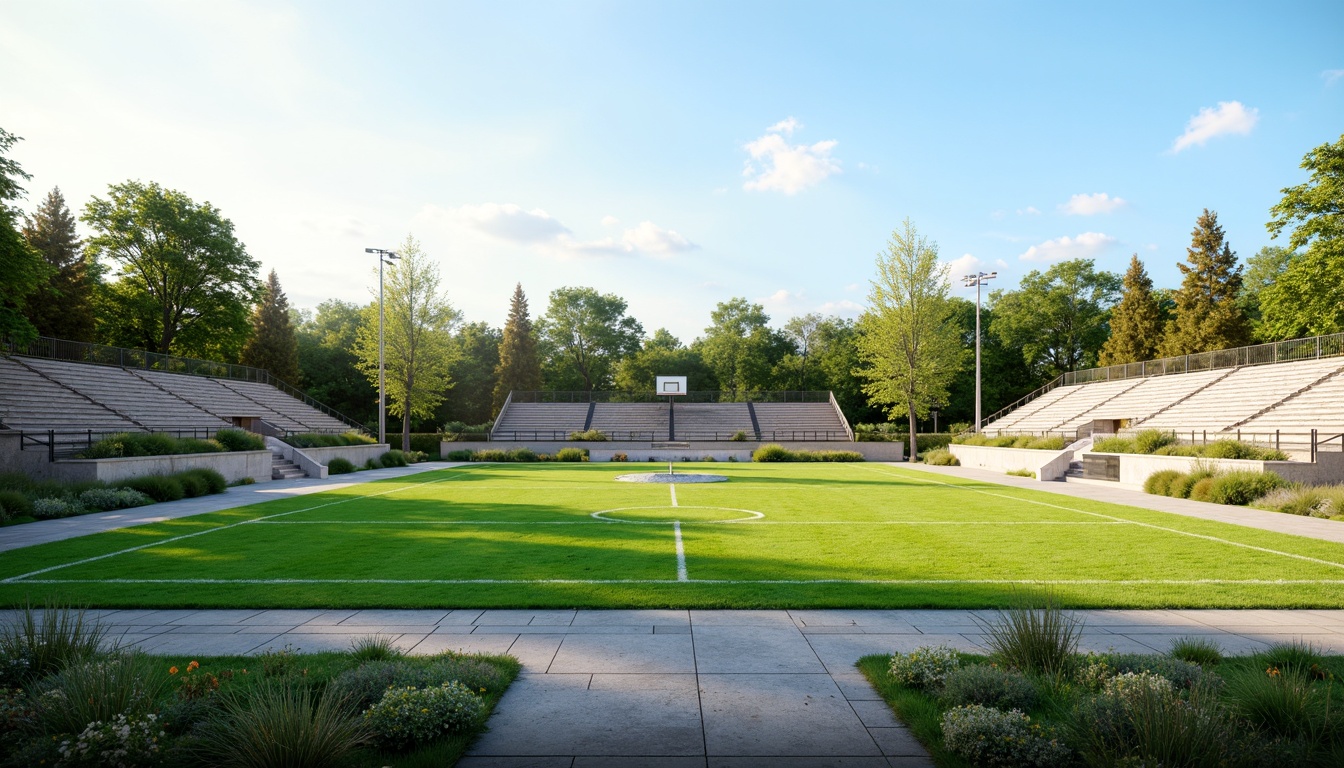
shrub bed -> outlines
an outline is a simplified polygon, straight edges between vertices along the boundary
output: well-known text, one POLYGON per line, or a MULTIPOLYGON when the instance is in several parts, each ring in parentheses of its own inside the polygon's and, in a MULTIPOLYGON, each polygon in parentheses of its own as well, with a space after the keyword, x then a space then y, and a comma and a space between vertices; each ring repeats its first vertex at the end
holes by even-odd
POLYGON ((298 433, 282 438, 283 442, 297 448, 332 447, 366 445, 378 443, 376 438, 356 432, 351 431, 339 434, 317 433, 298 433))
POLYGON ((1065 439, 1061 436, 1012 435, 992 436, 981 434, 952 438, 951 443, 976 446, 1056 451, 1062 450, 1066 446, 1065 439))
POLYGON ((144 506, 153 503, 222 492, 227 486, 225 478, 213 469, 198 468, 171 475, 153 475, 113 482, 89 481, 66 484, 53 481, 34 481, 19 473, 0 474, 0 524, 14 524, 144 506))
POLYGON ((958 458, 949 451, 945 449, 936 449, 928 452, 922 455, 921 460, 927 464, 941 466, 959 466, 960 462, 958 458))
POLYGON ((865 460, 863 455, 852 451, 830 450, 789 450, 778 444, 771 443, 760 446, 752 453, 752 461, 757 462, 860 462, 865 460))
POLYGON ((586 431, 579 431, 571 432, 568 436, 568 440, 573 441, 602 442, 608 441, 609 437, 605 432, 595 429, 591 429, 586 431))
MULTIPOLYGON (((1217 473, 1207 469, 1197 469, 1189 474, 1171 470, 1163 470, 1150 475, 1143 486, 1146 493, 1230 505, 1254 505, 1258 507, 1297 514, 1312 514, 1319 500, 1327 498, 1330 491, 1307 488, 1293 487, 1277 474, 1266 471, 1236 471, 1217 473)), ((1318 516, 1333 517, 1331 503, 1325 505, 1326 513, 1318 516)), ((1340 498, 1344 501, 1344 488, 1340 488, 1340 498)))
POLYGON ((1230 439, 1223 439, 1201 445, 1179 444, 1175 433, 1156 430, 1143 430, 1130 437, 1106 437, 1095 440, 1092 447, 1094 452, 1182 456, 1208 458, 1241 459, 1268 461, 1288 461, 1288 455, 1280 451, 1230 439))
POLYGON ((553 455, 547 454, 540 454, 527 447, 519 447, 511 450, 497 449, 485 449, 477 450, 463 449, 451 451, 444 458, 449 461, 491 462, 495 463, 512 462, 584 462, 589 460, 589 452, 587 448, 570 447, 562 448, 553 455))

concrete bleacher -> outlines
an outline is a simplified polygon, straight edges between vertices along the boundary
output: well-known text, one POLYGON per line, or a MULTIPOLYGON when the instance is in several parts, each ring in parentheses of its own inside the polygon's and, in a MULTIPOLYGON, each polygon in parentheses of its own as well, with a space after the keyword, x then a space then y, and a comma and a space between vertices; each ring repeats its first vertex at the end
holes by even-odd
POLYGON ((45 430, 59 428, 72 428, 113 431, 118 430, 138 431, 141 427, 130 419, 53 382, 12 358, 0 357, 0 424, 12 430, 45 430))
POLYGON ((1307 390, 1278 404, 1273 408, 1246 421, 1242 426, 1245 430, 1263 432, 1274 430, 1308 432, 1312 429, 1323 430, 1330 435, 1344 432, 1344 416, 1341 411, 1344 400, 1344 371, 1338 371, 1330 377, 1307 390))
POLYGON ((1143 428, 1221 431, 1230 429, 1285 400, 1285 399, 1344 366, 1344 360, 1336 358, 1239 368, 1205 389, 1147 419, 1131 424, 1143 428))
POLYGON ((491 433, 492 440, 514 441, 563 440, 572 432, 584 430, 589 410, 589 403, 516 403, 510 402, 497 419, 491 433))
POLYGON ((1061 400, 1078 392, 1077 387, 1057 387, 1009 412, 986 427, 986 429, 993 429, 995 433, 1002 431, 1017 431, 1021 429, 1020 424, 1026 420, 1055 407, 1061 400))
POLYGON ((220 379, 219 383, 250 400, 267 408, 285 420, 293 423, 298 426, 285 426, 293 430, 326 432, 346 430, 350 428, 348 424, 302 401, 288 395, 271 385, 259 382, 220 379))
POLYGON ((1125 420, 1132 424, 1137 423, 1154 415, 1229 374, 1231 370, 1216 370, 1183 374, 1155 376, 1139 380, 1138 385, 1070 420, 1065 429, 1076 428, 1094 420, 1125 420))
POLYGON ((756 416, 761 440, 774 441, 847 440, 847 432, 839 414, 830 403, 754 403, 752 407, 756 416))
MULTIPOLYGON (((122 368, 48 359, 24 358, 17 361, 56 382, 64 387, 126 417, 140 427, 149 430, 192 428, 218 429, 231 426, 231 422, 207 411, 173 393, 171 387, 161 387, 122 368)), ((181 374, 169 374, 181 379, 181 374)))
POLYGON ((677 403, 674 408, 675 435, 677 440, 725 440, 742 431, 751 441, 757 439, 749 408, 746 403, 677 403))
POLYGON ((670 436, 668 410, 668 403, 657 403, 595 403, 589 428, 599 430, 605 433, 613 440, 639 440, 662 441, 668 440, 670 436))

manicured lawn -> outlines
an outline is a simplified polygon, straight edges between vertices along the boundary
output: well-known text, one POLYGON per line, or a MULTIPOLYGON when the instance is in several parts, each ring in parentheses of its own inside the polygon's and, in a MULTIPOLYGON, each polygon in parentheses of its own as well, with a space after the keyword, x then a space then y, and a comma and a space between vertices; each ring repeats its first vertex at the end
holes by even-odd
POLYGON ((710 471, 730 476, 729 483, 675 486, 665 486, 614 482, 617 474, 655 469, 639 464, 499 464, 444 470, 0 553, 0 602, 10 605, 51 596, 99 606, 265 607, 984 607, 1009 605, 1025 590, 1048 588, 1057 600, 1070 607, 1344 607, 1344 545, 992 484, 949 479, 880 464, 717 464, 679 465, 679 471, 710 471))

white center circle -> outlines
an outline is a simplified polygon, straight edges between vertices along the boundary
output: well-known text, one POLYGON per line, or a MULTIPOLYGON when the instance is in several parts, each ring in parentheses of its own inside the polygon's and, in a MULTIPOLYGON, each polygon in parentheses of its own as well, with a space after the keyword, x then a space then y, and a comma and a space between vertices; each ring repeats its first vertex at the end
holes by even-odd
POLYGON ((594 512, 589 515, 596 519, 613 522, 633 524, 649 524, 664 525, 676 521, 686 523, 730 523, 741 522, 764 518, 764 513, 752 510, 714 506, 704 506, 682 505, 680 506, 637 506, 607 509, 594 512), (745 514, 743 517, 715 520, 679 520, 676 515, 676 511, 689 509, 720 510, 745 514), (606 517, 610 513, 615 513, 635 510, 669 510, 667 520, 629 520, 613 517, 606 517))

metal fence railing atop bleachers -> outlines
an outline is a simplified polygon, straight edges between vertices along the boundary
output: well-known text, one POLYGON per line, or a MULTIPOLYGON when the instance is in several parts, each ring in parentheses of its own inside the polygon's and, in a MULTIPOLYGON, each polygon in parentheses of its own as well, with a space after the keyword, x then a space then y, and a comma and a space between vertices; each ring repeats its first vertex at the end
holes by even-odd
POLYGON ((1344 333, 1333 334, 1164 358, 1155 360, 1086 369, 1064 373, 1049 383, 982 419, 981 426, 990 424, 1012 411, 1059 387, 1096 382, 1179 374, 1243 367, 1296 362, 1340 356, 1344 355, 1344 333))
MULTIPOLYGON (((512 391, 509 402, 518 403, 666 403, 668 396, 652 392, 591 391, 512 391)), ((743 391, 734 392, 712 391, 691 391, 676 397, 677 403, 831 403, 831 393, 827 391, 743 391)))

